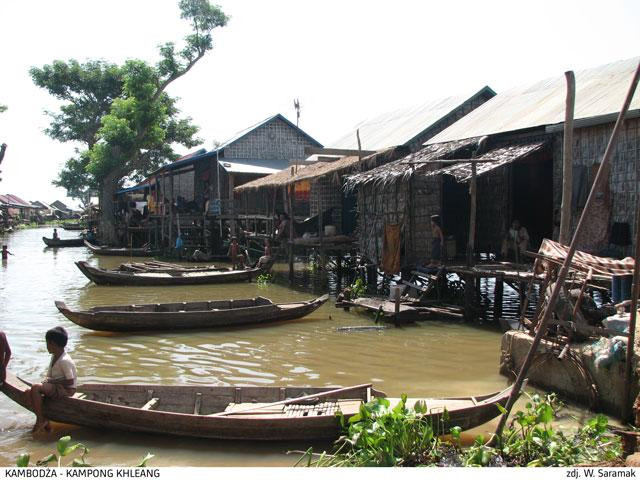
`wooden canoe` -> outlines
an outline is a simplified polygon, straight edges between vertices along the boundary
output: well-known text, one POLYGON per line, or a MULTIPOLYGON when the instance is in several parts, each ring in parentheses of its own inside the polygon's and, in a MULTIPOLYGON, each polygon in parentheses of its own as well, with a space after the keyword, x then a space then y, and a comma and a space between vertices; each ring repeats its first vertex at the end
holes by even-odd
POLYGON ((231 269, 227 267, 216 267, 215 265, 197 266, 188 266, 177 264, 155 261, 150 261, 148 262, 144 262, 124 263, 119 266, 117 270, 121 271, 139 273, 147 273, 151 272, 162 273, 169 273, 173 274, 191 272, 214 271, 227 271, 231 269))
POLYGON ((158 286, 187 285, 229 283, 249 281, 263 271, 258 268, 239 270, 183 272, 172 273, 158 272, 142 272, 138 273, 115 270, 107 270, 90 266, 86 261, 77 261, 76 264, 86 277, 100 285, 158 286))
POLYGON ((91 252, 97 255, 110 256, 152 257, 160 254, 160 250, 152 250, 145 248, 121 248, 101 246, 94 245, 86 240, 84 242, 85 246, 91 250, 91 252))
MULTIPOLYGON (((58 399, 43 399, 43 413, 50 420, 100 429, 175 435, 218 439, 260 441, 336 439, 341 433, 336 413, 339 409, 347 418, 356 415, 362 402, 374 397, 385 396, 383 392, 378 391, 365 385, 339 391, 328 388, 270 386, 266 387, 133 385, 85 384, 78 386, 75 396, 58 399)), ((461 398, 425 399, 430 417, 441 426, 440 431, 448 432, 454 425, 466 430, 480 425, 500 415, 496 404, 504 405, 510 392, 509 388, 496 394, 461 398), (445 407, 448 413, 448 421, 443 413, 445 407)), ((7 379, 0 389, 11 399, 25 408, 31 410, 31 403, 26 392, 27 386, 22 384, 11 372, 7 372, 7 379)), ((406 405, 413 406, 414 399, 410 399, 406 405)), ((389 398, 392 405, 399 400, 389 398)))
POLYGON ((310 301, 275 304, 269 299, 262 297, 246 299, 156 304, 108 306, 94 307, 86 311, 72 311, 62 302, 56 300, 55 305, 64 316, 76 324, 93 330, 118 332, 131 331, 198 329, 251 325, 295 319, 303 317, 313 312, 328 300, 328 294, 310 301))
POLYGON ((47 246, 48 247, 76 247, 84 245, 84 239, 80 237, 76 238, 66 239, 57 239, 42 237, 42 239, 47 246))
POLYGON ((61 226, 64 230, 71 231, 81 231, 87 229, 87 226, 80 224, 65 224, 61 226))

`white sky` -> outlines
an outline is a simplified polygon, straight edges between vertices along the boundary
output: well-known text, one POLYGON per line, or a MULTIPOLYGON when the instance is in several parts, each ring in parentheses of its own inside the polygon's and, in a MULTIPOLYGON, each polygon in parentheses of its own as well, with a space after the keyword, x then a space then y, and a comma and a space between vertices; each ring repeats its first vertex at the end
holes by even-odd
MULTIPOLYGON (((431 99, 474 91, 487 84, 499 93, 511 86, 640 55, 640 0, 503 1, 349 0, 221 0, 217 2, 231 18, 228 26, 214 33, 215 48, 187 75, 173 84, 168 92, 181 98, 179 106, 201 129, 205 149, 272 114, 281 113, 295 123, 293 99, 299 97, 302 108, 300 127, 327 146, 364 118, 431 99)), ((0 193, 13 193, 26 200, 66 200, 64 191, 50 185, 75 146, 51 141, 42 131, 49 124, 44 109, 55 110, 56 104, 48 94, 33 85, 27 71, 32 66, 42 66, 56 59, 102 59, 119 63, 128 58, 142 58, 155 64, 158 44, 168 41, 179 42, 187 32, 187 24, 180 19, 176 0, 13 0, 0 0, 0 102, 10 109, 0 116, 0 141, 9 145, 2 167, 0 193)))

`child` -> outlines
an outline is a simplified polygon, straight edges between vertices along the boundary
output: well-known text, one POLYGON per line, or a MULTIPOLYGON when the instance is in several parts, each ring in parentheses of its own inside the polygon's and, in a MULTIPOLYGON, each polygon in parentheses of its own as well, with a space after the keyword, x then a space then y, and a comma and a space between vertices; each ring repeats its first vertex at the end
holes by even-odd
POLYGON ((0 385, 2 385, 6 378, 6 368, 9 362, 11 355, 11 350, 4 332, 0 330, 0 385))
POLYGON ((232 264, 232 268, 235 270, 244 268, 245 261, 245 257, 241 254, 237 239, 234 235, 231 239, 231 243, 228 252, 228 256, 232 264))
POLYGON ((52 354, 51 360, 46 379, 40 384, 35 384, 30 388, 30 393, 33 409, 36 416, 36 422, 31 432, 36 432, 42 429, 50 431, 49 421, 43 416, 42 409, 42 396, 47 398, 56 399, 71 396, 75 393, 76 389, 77 372, 74 362, 65 350, 68 338, 65 328, 58 326, 47 331, 45 336, 48 352, 52 354))
POLYGON ((2 249, 2 260, 6 260, 8 259, 8 255, 13 255, 12 253, 7 250, 7 246, 3 244, 2 249))

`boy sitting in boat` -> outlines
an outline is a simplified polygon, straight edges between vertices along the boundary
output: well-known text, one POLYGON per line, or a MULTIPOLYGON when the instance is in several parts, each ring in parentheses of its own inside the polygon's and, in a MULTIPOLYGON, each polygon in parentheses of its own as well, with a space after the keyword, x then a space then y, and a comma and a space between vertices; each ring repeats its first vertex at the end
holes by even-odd
POLYGON ((11 350, 4 332, 0 330, 0 385, 2 385, 6 379, 6 368, 9 362, 11 355, 11 350))
POLYGON ((36 415, 36 422, 31 432, 36 432, 43 429, 49 432, 50 428, 48 420, 43 416, 42 407, 42 397, 57 399, 74 395, 76 388, 77 373, 75 364, 69 355, 65 350, 68 340, 68 335, 64 327, 58 326, 47 331, 45 337, 48 352, 52 355, 47 375, 41 384, 33 384, 29 392, 34 412, 36 415))

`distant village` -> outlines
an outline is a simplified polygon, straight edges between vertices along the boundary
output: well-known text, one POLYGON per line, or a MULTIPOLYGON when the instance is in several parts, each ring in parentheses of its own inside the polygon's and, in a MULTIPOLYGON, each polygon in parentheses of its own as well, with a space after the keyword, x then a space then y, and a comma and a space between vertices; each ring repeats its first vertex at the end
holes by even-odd
POLYGON ((72 209, 58 199, 50 204, 42 201, 26 201, 14 194, 0 194, 0 231, 26 224, 43 224, 48 221, 75 219, 79 219, 84 212, 72 209))

